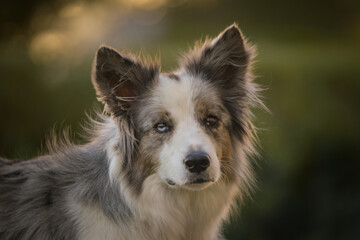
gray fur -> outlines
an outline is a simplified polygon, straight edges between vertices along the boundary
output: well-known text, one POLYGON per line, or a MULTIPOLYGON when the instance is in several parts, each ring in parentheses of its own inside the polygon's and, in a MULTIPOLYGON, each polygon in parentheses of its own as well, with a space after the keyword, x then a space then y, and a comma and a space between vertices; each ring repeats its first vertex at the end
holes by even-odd
POLYGON ((102 46, 97 50, 93 68, 92 81, 98 95, 98 99, 105 104, 105 108, 114 118, 121 132, 128 133, 123 136, 123 142, 119 144, 120 153, 125 160, 122 171, 125 172, 125 177, 138 193, 141 189, 142 181, 152 172, 152 167, 150 162, 143 159, 143 162, 148 162, 148 166, 144 169, 143 165, 139 164, 134 149, 137 149, 140 135, 133 123, 133 112, 136 107, 133 107, 143 95, 148 90, 159 75, 159 66, 150 62, 148 63, 137 60, 133 57, 128 55, 122 55, 116 50, 106 46, 102 46))
POLYGON ((131 216, 131 211, 123 202, 122 197, 115 185, 110 183, 108 176, 108 168, 106 156, 102 145, 107 141, 106 136, 100 136, 91 143, 81 146, 68 145, 66 148, 58 147, 58 153, 51 155, 47 155, 34 159, 7 165, 0 168, 0 239, 77 239, 77 226, 67 208, 66 198, 71 197, 81 204, 95 206, 103 211, 106 216, 116 222, 123 222, 131 216))

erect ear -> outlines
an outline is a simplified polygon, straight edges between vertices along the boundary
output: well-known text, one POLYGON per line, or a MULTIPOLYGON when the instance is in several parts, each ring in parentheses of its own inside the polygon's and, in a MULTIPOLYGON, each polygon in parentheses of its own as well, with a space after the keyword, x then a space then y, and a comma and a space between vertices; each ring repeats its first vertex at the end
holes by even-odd
POLYGON ((126 114, 138 97, 144 90, 149 83, 158 75, 159 69, 157 66, 144 64, 139 61, 128 56, 124 56, 114 49, 102 45, 97 51, 92 70, 92 82, 95 88, 99 101, 101 101, 105 104, 106 110, 110 112, 113 116, 119 116, 123 114, 126 114))
POLYGON ((214 39, 206 42, 201 46, 193 51, 190 55, 186 57, 183 63, 185 68, 191 73, 196 75, 200 75, 206 78, 206 80, 215 81, 223 85, 226 84, 226 87, 232 87, 237 81, 246 79, 246 75, 251 58, 251 49, 246 46, 245 42, 240 30, 235 23, 227 28, 214 39))
POLYGON ((249 71, 254 50, 245 41, 237 25, 233 24, 227 28, 215 38, 205 42, 202 46, 198 47, 186 57, 183 63, 183 67, 188 72, 218 86, 219 91, 224 104, 231 116, 231 128, 237 138, 243 141, 246 136, 251 136, 251 112, 249 107, 258 104, 262 104, 257 95, 257 87, 252 81, 249 71))

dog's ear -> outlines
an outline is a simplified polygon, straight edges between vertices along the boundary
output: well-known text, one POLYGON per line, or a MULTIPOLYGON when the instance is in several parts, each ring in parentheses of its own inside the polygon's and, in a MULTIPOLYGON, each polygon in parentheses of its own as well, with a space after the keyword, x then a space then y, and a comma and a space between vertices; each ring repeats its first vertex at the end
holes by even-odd
POLYGON ((92 71, 92 81, 96 91, 99 101, 102 101, 105 105, 105 109, 115 116, 119 116, 123 114, 126 114, 131 107, 133 103, 151 81, 156 78, 159 72, 159 68, 154 65, 145 64, 131 57, 122 55, 116 50, 106 46, 101 46, 96 53, 92 71))
POLYGON ((227 28, 215 38, 207 41, 203 44, 197 47, 188 55, 185 58, 182 65, 185 70, 191 74, 199 77, 217 86, 224 104, 231 116, 232 124, 232 130, 240 140, 244 140, 244 136, 251 136, 251 123, 250 119, 251 113, 249 107, 262 104, 257 95, 258 90, 256 84, 252 82, 252 77, 249 70, 255 49, 247 44, 238 26, 234 24, 227 28))
POLYGON ((237 84, 236 81, 238 82, 246 79, 246 75, 251 58, 251 48, 247 47, 244 39, 240 30, 235 23, 227 28, 214 39, 206 42, 202 46, 195 48, 195 50, 185 58, 183 64, 186 70, 195 75, 200 75, 209 81, 215 81, 226 87, 230 88, 237 84))

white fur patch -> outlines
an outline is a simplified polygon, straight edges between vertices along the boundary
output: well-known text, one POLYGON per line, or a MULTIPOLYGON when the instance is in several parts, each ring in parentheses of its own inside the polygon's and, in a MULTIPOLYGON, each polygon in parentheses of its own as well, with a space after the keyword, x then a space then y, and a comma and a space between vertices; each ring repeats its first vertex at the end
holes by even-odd
MULTIPOLYGON (((159 84, 155 91, 155 95, 159 104, 170 113, 171 117, 174 121, 174 131, 170 141, 164 144, 160 153, 160 166, 158 172, 160 176, 163 180, 171 180, 178 186, 182 186, 190 188, 195 186, 186 185, 189 181, 189 171, 185 168, 184 159, 191 151, 203 151, 210 155, 210 165, 206 172, 211 179, 217 181, 220 176, 220 164, 216 152, 215 143, 213 143, 211 138, 204 130, 196 118, 195 109, 195 100, 200 91, 205 92, 209 88, 204 81, 199 81, 190 75, 184 73, 179 76, 179 81, 160 76, 159 84)), ((211 183, 201 184, 203 188, 211 183)))
POLYGON ((75 220, 78 224, 79 238, 81 240, 94 240, 105 239, 110 240, 121 239, 125 239, 130 236, 125 234, 131 230, 123 227, 117 225, 105 216, 101 210, 95 207, 87 206, 77 203, 72 200, 69 203, 70 211, 73 216, 76 216, 75 220))

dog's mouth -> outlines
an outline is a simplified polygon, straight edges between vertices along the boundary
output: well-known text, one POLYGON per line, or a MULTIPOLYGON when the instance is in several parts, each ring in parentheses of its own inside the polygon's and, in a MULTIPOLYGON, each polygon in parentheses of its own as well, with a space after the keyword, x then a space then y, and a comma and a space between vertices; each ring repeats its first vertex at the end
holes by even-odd
POLYGON ((213 181, 212 179, 208 179, 198 178, 186 184, 200 184, 209 182, 213 182, 213 181))
MULTIPOLYGON (((197 178, 184 184, 185 185, 199 185, 204 183, 213 182, 215 181, 213 179, 197 178)), ((176 184, 175 182, 169 179, 166 179, 167 183, 171 186, 175 186, 176 184)))

